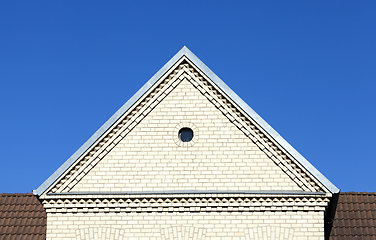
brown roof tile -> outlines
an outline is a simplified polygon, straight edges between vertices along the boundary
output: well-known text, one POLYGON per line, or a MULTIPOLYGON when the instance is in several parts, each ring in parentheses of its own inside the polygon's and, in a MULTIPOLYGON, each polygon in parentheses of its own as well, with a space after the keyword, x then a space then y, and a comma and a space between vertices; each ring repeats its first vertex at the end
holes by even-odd
POLYGON ((42 240, 46 239, 46 213, 42 205, 36 197, 32 193, 20 194, 8 194, 4 193, 0 195, 0 240, 18 240, 25 239, 42 240))
POLYGON ((336 212, 333 223, 333 226, 330 237, 331 240, 352 240, 359 239, 376 240, 376 193, 356 192, 343 192, 345 193, 340 193, 336 212))

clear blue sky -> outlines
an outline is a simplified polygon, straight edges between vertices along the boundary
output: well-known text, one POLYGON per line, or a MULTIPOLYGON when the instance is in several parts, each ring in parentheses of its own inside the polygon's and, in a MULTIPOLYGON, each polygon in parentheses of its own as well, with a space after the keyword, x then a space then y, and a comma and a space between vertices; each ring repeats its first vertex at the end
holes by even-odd
POLYGON ((84 143, 87 139, 184 45, 190 49, 310 162, 342 191, 376 191, 376 106, 376 1, 339 1, 89 1, 0 1, 0 8, 0 181, 0 192, 28 192, 35 189, 84 143))

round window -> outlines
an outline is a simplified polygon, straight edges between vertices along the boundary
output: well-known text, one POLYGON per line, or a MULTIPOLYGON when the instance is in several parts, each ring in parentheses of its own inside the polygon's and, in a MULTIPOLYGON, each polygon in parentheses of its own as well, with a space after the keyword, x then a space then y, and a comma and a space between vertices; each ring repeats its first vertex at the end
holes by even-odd
POLYGON ((178 134, 179 138, 182 142, 190 142, 193 138, 193 130, 189 128, 183 128, 181 129, 180 129, 178 134))

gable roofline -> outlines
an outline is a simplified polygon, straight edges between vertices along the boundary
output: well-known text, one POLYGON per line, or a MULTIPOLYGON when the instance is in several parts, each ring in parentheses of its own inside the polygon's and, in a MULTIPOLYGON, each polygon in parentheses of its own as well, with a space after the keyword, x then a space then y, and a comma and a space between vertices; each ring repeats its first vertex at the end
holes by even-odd
POLYGON ((69 158, 44 182, 35 190, 32 191, 36 195, 41 195, 83 154, 125 113, 175 64, 180 59, 185 56, 208 77, 229 97, 247 114, 262 128, 282 147, 308 171, 332 193, 338 193, 340 190, 325 177, 283 138, 246 103, 234 92, 212 71, 195 55, 185 46, 179 50, 158 72, 135 93, 125 104, 102 125, 77 151, 69 158))

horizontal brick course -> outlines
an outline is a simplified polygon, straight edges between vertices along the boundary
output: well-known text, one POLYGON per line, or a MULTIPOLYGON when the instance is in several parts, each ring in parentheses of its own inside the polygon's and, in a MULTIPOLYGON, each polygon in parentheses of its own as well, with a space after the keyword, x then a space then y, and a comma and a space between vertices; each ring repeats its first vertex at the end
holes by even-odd
POLYGON ((202 233, 200 239, 233 239, 271 239, 270 236, 278 236, 274 239, 323 239, 323 212, 278 212, 270 213, 266 212, 246 213, 192 213, 188 212, 180 213, 166 213, 115 213, 63 214, 48 214, 48 223, 47 231, 48 239, 63 239, 70 240, 83 239, 82 236, 90 236, 90 231, 93 237, 98 230, 102 232, 117 232, 119 239, 180 239, 175 237, 174 232, 182 234, 187 237, 195 237, 200 230, 202 233), (282 238, 281 232, 289 234, 288 238, 282 238))

